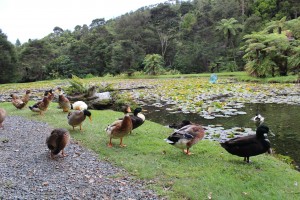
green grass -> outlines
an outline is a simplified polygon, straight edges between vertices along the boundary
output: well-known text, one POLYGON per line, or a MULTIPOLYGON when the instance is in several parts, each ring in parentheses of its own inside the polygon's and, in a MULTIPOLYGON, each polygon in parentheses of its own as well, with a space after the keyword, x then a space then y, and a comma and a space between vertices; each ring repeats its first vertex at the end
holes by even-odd
POLYGON ((100 159, 106 160, 116 165, 124 168, 131 174, 137 178, 149 180, 153 180, 151 186, 157 193, 170 199, 208 199, 208 195, 213 199, 300 199, 300 173, 294 170, 288 165, 269 155, 260 155, 252 158, 253 163, 245 164, 240 157, 233 156, 222 149, 218 143, 205 140, 201 141, 190 150, 195 154, 190 156, 186 156, 178 149, 162 141, 172 132, 172 130, 155 123, 148 121, 123 140, 127 147, 121 149, 118 145, 120 140, 113 140, 114 148, 109 148, 106 146, 108 139, 104 130, 107 125, 124 114, 108 110, 102 111, 92 110, 93 122, 85 121, 83 125, 83 130, 81 133, 78 128, 74 131, 67 123, 66 114, 59 110, 56 103, 51 103, 49 110, 42 116, 32 112, 28 109, 20 110, 15 109, 12 104, 8 103, 1 103, 0 107, 5 108, 9 115, 16 115, 23 116, 29 119, 44 121, 54 128, 60 127, 69 129, 72 137, 86 147, 93 150, 98 154, 100 159))

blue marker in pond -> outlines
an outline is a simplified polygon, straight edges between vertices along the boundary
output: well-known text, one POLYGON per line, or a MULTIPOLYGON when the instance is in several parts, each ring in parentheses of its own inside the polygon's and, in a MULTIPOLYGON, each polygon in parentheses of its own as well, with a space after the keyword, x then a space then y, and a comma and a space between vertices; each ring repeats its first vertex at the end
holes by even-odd
POLYGON ((218 78, 216 74, 211 74, 209 82, 212 83, 216 83, 218 78))

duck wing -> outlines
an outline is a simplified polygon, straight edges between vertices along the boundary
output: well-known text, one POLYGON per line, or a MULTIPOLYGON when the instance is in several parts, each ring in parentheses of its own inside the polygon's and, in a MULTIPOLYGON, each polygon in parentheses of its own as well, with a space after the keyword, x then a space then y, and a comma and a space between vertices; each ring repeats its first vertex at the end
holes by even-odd
POLYGON ((21 108, 22 108, 26 105, 22 100, 18 98, 19 99, 14 99, 12 102, 12 103, 15 107, 20 109, 21 108))
POLYGON ((113 130, 117 129, 121 129, 120 128, 122 124, 122 120, 118 120, 114 122, 110 125, 108 125, 108 127, 104 130, 109 134, 110 134, 114 131, 113 130))
POLYGON ((167 143, 174 144, 178 142, 180 140, 184 140, 188 141, 192 140, 195 136, 194 137, 193 133, 185 131, 179 130, 177 131, 176 131, 166 139, 167 143))
POLYGON ((69 113, 67 117, 68 119, 68 123, 71 125, 77 125, 83 122, 84 121, 86 116, 85 116, 83 112, 79 110, 75 110, 75 111, 69 113))
POLYGON ((58 137, 58 135, 53 132, 55 131, 52 131, 50 136, 46 139, 46 143, 49 149, 52 151, 55 149, 57 145, 56 146, 56 141, 58 137))

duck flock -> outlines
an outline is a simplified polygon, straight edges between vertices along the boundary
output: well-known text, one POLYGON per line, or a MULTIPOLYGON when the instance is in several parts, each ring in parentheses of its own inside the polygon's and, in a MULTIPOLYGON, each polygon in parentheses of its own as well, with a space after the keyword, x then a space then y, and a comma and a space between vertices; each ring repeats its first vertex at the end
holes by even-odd
MULTIPOLYGON (((256 134, 231 139, 221 143, 220 144, 226 151, 233 155, 243 157, 245 162, 249 163, 249 157, 254 156, 268 152, 269 154, 271 151, 271 146, 270 142, 267 138, 267 134, 270 133, 269 127, 263 124, 264 118, 258 113, 251 119, 256 123, 257 127, 256 134)), ((82 101, 71 103, 67 97, 63 93, 62 89, 59 86, 54 92, 52 89, 44 92, 43 99, 30 106, 29 109, 42 115, 46 112, 51 102, 57 93, 59 107, 62 111, 67 113, 67 119, 68 123, 73 129, 79 126, 80 130, 82 130, 82 124, 87 116, 92 122, 92 115, 86 103, 82 101)), ((190 148, 204 138, 205 134, 204 128, 201 125, 185 120, 178 124, 174 124, 173 128, 175 128, 174 132, 167 138, 164 140, 169 144, 182 150, 187 155, 192 155, 190 148)), ((129 105, 124 105, 123 107, 124 117, 112 122, 105 130, 108 136, 109 140, 107 145, 109 148, 113 147, 112 139, 120 139, 120 147, 126 146, 123 142, 123 137, 127 136, 132 130, 141 126, 145 120, 145 116, 141 113, 145 110, 139 107, 134 110, 133 115, 130 115, 131 109, 129 105)), ((52 159, 60 153, 63 157, 67 155, 64 151, 70 140, 70 135, 69 131, 63 128, 55 128, 46 139, 46 144, 50 151, 50 158, 52 159)), ((31 90, 27 90, 22 98, 15 94, 11 94, 12 104, 18 109, 24 109, 29 102, 31 90)), ((6 110, 0 107, 0 128, 4 128, 3 123, 7 114, 6 110)))

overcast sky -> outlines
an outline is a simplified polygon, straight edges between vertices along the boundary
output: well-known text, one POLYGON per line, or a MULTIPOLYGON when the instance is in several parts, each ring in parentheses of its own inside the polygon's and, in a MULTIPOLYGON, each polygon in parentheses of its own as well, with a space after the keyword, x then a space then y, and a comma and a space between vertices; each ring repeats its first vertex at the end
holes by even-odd
POLYGON ((75 26, 85 24, 90 25, 93 19, 102 18, 106 20, 117 17, 128 12, 137 10, 139 8, 150 5, 167 1, 168 0, 0 0, 0 27, 3 33, 7 35, 9 41, 14 44, 18 38, 23 43, 28 41, 28 39, 40 39, 46 36, 53 31, 53 28, 57 26, 65 30, 68 29, 73 31, 75 26))

